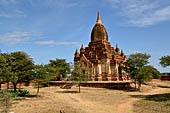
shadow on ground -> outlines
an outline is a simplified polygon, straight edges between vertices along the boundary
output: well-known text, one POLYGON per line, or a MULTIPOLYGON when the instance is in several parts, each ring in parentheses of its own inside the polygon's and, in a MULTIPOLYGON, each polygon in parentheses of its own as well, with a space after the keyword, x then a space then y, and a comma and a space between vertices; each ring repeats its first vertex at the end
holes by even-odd
POLYGON ((132 87, 125 89, 122 91, 129 92, 136 92, 140 91, 136 88, 132 87))
POLYGON ((168 86, 158 85, 158 87, 163 88, 170 88, 170 86, 168 86))
POLYGON ((66 90, 68 91, 56 91, 56 93, 80 93, 77 91, 70 91, 66 90))
POLYGON ((169 101, 170 99, 170 93, 165 93, 163 94, 148 95, 130 95, 131 97, 136 98, 143 98, 145 100, 158 102, 169 101))
POLYGON ((23 97, 32 98, 37 97, 37 95, 26 95, 23 97))

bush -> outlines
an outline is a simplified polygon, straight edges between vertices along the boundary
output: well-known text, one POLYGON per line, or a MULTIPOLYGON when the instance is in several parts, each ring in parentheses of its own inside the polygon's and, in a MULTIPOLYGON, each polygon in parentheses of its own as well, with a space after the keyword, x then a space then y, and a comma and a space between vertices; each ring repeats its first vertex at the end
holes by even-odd
POLYGON ((23 90, 19 89, 18 92, 18 96, 24 97, 25 95, 29 94, 29 91, 25 90, 23 90))
POLYGON ((11 97, 15 98, 19 96, 18 95, 17 92, 11 91, 10 92, 11 97))
POLYGON ((23 97, 28 94, 29 94, 29 91, 25 90, 23 90, 19 89, 17 92, 11 91, 10 92, 11 97, 15 97, 13 98, 19 97, 23 97))

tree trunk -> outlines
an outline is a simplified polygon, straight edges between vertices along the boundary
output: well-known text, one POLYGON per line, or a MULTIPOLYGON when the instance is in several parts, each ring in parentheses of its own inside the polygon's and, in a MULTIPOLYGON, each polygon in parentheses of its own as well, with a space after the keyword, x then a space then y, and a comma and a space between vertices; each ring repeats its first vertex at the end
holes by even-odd
POLYGON ((139 80, 138 87, 139 92, 141 89, 141 82, 139 80))
POLYGON ((0 91, 1 89, 1 80, 0 82, 0 91))
POLYGON ((38 98, 39 88, 39 81, 38 84, 37 89, 38 87, 37 92, 37 96, 38 98))
POLYGON ((80 82, 79 84, 79 94, 80 92, 80 82))
POLYGON ((17 84, 15 83, 13 83, 14 91, 15 93, 17 90, 17 84))
POLYGON ((135 91, 136 89, 136 77, 135 79, 135 91))
POLYGON ((7 91, 9 88, 9 81, 7 81, 7 91))

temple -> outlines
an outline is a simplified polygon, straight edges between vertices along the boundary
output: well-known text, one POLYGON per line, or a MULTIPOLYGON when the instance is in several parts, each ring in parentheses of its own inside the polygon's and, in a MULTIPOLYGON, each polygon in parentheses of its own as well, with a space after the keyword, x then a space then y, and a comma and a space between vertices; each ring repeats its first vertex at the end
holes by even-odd
POLYGON ((103 24, 102 23, 100 16, 100 14, 98 11, 98 15, 96 23, 93 28, 91 34, 91 42, 89 42, 88 47, 83 48, 83 44, 81 45, 80 52, 79 52, 77 48, 74 57, 74 62, 81 61, 85 63, 91 70, 91 74, 92 73, 89 78, 89 81, 124 81, 129 80, 127 73, 122 70, 121 71, 121 66, 123 66, 123 64, 122 63, 126 61, 126 56, 123 51, 122 49, 121 52, 117 44, 115 48, 111 46, 110 42, 108 40, 108 34, 103 24))

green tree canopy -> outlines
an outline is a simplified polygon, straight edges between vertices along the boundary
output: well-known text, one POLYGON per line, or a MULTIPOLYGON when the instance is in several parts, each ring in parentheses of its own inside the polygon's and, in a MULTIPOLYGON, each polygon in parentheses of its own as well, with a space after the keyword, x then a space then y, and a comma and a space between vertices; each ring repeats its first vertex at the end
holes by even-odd
POLYGON ((70 67, 69 63, 67 63, 65 59, 58 59, 54 60, 50 60, 50 63, 47 65, 55 69, 56 72, 60 75, 61 73, 62 77, 66 77, 67 74, 70 74, 71 70, 70 72, 70 67))
POLYGON ((150 73, 147 74, 149 75, 146 75, 148 71, 148 69, 147 69, 148 67, 143 67, 146 66, 149 62, 148 60, 151 56, 149 54, 143 53, 138 53, 134 54, 131 54, 128 58, 126 62, 124 63, 125 65, 125 69, 124 69, 126 72, 130 74, 131 78, 135 81, 135 85, 137 82, 139 87, 138 88, 140 89, 141 84, 145 81, 149 80, 151 77, 150 78, 150 73), (142 72, 143 70, 143 74, 142 72))
POLYGON ((23 52, 14 52, 10 54, 10 56, 8 64, 11 69, 11 82, 12 82, 14 87, 14 91, 16 91, 16 85, 19 83, 26 82, 32 79, 33 67, 34 69, 33 65, 34 66, 32 59, 25 53, 23 52))
POLYGON ((132 54, 130 55, 125 63, 126 67, 125 66, 125 71, 129 73, 132 79, 133 79, 139 70, 144 66, 150 62, 148 60, 151 56, 149 54, 143 53, 135 53, 137 54, 132 54))
POLYGON ((3 73, 4 69, 5 71, 6 60, 0 53, 0 91, 1 89, 1 84, 5 77, 3 73))
POLYGON ((153 79, 153 74, 151 69, 150 71, 150 67, 146 66, 143 66, 138 72, 136 76, 136 78, 138 81, 138 88, 140 91, 141 84, 147 81, 149 81, 153 79))
POLYGON ((50 67, 43 65, 35 65, 34 68, 34 79, 36 83, 35 85, 37 86, 37 97, 38 95, 40 86, 41 88, 42 86, 42 85, 46 84, 52 79, 53 79, 54 76, 51 74, 55 74, 51 71, 54 71, 48 68, 50 67))
POLYGON ((160 58, 160 63, 162 67, 166 67, 170 66, 170 56, 168 55, 166 56, 162 56, 164 57, 160 58))
POLYGON ((145 70, 146 69, 151 73, 152 73, 153 80, 154 79, 159 79, 160 78, 160 74, 161 74, 157 69, 150 65, 146 65, 148 66, 145 66, 145 70))
POLYGON ((89 70, 88 66, 86 66, 83 62, 79 61, 75 62, 74 63, 74 70, 73 68, 71 79, 78 84, 79 88, 79 94, 80 92, 80 86, 81 82, 89 81, 88 80, 88 78, 90 74, 90 68, 89 70))

